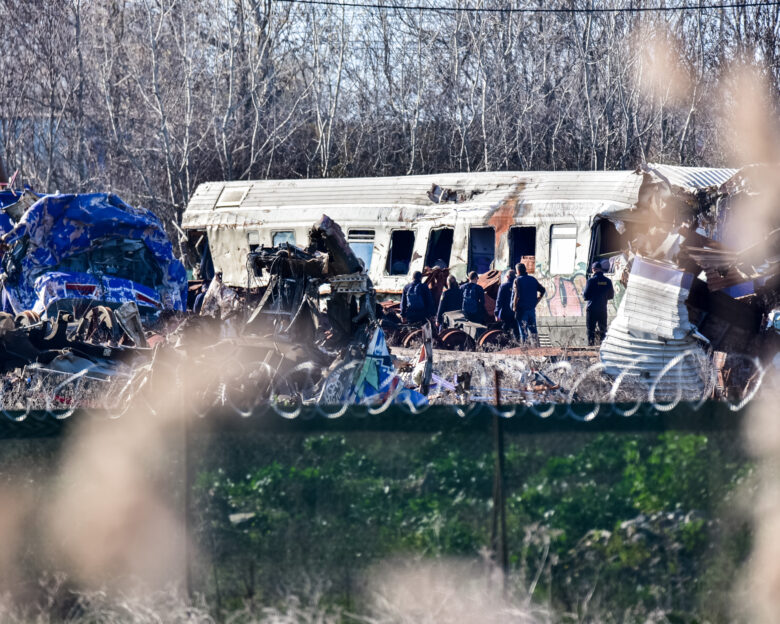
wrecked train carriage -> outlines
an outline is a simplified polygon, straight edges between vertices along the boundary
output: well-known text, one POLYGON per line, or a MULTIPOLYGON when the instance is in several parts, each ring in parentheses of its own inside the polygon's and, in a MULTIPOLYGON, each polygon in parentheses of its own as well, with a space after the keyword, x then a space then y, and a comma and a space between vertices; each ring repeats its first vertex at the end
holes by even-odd
MULTIPOLYGON (((471 269, 481 273, 523 262, 547 289, 545 299, 536 310, 542 344, 568 345, 583 342, 585 306, 582 296, 590 264, 597 259, 607 259, 622 252, 645 226, 642 220, 631 220, 639 205, 648 206, 647 214, 696 207, 699 190, 722 183, 733 174, 732 170, 647 166, 645 170, 600 172, 486 172, 378 178, 326 179, 208 183, 199 186, 183 216, 183 228, 205 234, 215 269, 222 272, 226 283, 237 288, 249 287, 246 254, 263 246, 276 246, 284 242, 305 244, 310 224, 325 212, 342 225, 350 245, 363 262, 380 298, 398 297, 414 271, 435 266, 449 266, 451 273, 462 280, 471 269)), ((622 271, 620 263, 611 263, 609 272, 622 271)), ((621 293, 620 288, 610 314, 616 311, 621 293)))
POLYGON ((3 308, 17 315, 30 309, 39 315, 56 317, 59 310, 74 311, 79 315, 98 304, 116 308, 127 302, 134 302, 143 313, 154 314, 163 310, 184 311, 186 299, 186 273, 182 264, 175 256, 170 242, 159 219, 147 210, 130 206, 113 194, 86 194, 82 195, 50 195, 40 198, 22 211, 5 210, 15 226, 0 239, 6 252, 0 277, 3 285, 3 308))

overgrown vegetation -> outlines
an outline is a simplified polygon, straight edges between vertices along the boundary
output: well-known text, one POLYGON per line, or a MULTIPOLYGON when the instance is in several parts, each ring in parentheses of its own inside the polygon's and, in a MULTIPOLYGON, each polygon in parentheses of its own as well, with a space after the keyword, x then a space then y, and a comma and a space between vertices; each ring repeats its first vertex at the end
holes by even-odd
MULTIPOLYGON (((281 589, 316 580, 326 588, 325 604, 360 613, 367 569, 378 561, 399 556, 418 558, 486 558, 490 537, 494 461, 489 440, 485 435, 437 434, 359 434, 253 438, 251 452, 243 441, 197 477, 197 529, 203 556, 198 576, 210 602, 222 613, 250 605, 273 604, 285 594, 281 589)), ((751 468, 736 452, 731 438, 669 432, 658 435, 601 435, 566 440, 543 437, 508 438, 506 469, 510 588, 516 596, 528 591, 535 602, 577 621, 644 621, 654 613, 670 619, 682 613, 711 621, 733 621, 727 594, 749 549, 748 528, 733 510, 735 486, 751 475, 751 468)))

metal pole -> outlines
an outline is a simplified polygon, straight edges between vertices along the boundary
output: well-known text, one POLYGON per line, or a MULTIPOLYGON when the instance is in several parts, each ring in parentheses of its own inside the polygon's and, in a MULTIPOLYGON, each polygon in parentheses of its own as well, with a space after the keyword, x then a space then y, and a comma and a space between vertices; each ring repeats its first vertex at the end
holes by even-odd
MULTIPOLYGON (((505 466, 503 419, 496 413, 493 419, 493 430, 495 457, 493 497, 493 510, 491 540, 491 545, 496 564, 500 566, 504 588, 506 592, 508 569, 508 555, 506 517, 505 466)), ((500 408, 501 403, 500 396, 500 385, 501 373, 497 368, 494 373, 495 398, 496 408, 500 408)))

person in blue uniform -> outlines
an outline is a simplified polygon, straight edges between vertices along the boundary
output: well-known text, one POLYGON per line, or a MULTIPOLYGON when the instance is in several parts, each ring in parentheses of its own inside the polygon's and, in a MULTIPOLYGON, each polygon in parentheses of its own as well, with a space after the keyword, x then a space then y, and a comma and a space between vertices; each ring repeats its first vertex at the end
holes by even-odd
POLYGON ((612 281, 604 275, 602 266, 600 262, 594 262, 592 267, 593 274, 587 282, 582 298, 586 301, 586 325, 588 345, 592 346, 596 344, 597 332, 599 344, 603 339, 607 329, 607 302, 615 297, 612 281))
POLYGON ((496 301, 495 314, 496 320, 502 321, 504 331, 511 331, 517 340, 519 337, 519 333, 512 305, 512 291, 516 275, 515 271, 511 269, 506 273, 505 281, 499 287, 496 301))
POLYGON ((413 323, 421 322, 432 316, 434 312, 433 298, 427 285, 421 284, 422 274, 419 270, 413 273, 413 281, 405 286, 402 293, 401 306, 401 316, 406 322, 413 323))
POLYGON ((461 288, 463 297, 461 310, 466 318, 470 321, 476 323, 484 323, 485 311, 485 298, 484 289, 477 283, 478 279, 478 275, 476 271, 471 271, 468 275, 468 280, 461 288))
POLYGON ((519 332, 524 342, 528 341, 531 336, 534 344, 538 344, 538 337, 536 321, 535 309, 547 290, 532 276, 527 274, 527 267, 519 262, 516 266, 517 277, 514 281, 512 296, 513 307, 519 332))
POLYGON ((461 310, 462 304, 462 293, 459 287, 457 280, 454 276, 449 275, 447 279, 447 286, 442 295, 439 304, 437 312, 437 323, 440 328, 443 323, 443 317, 444 313, 454 311, 461 310))

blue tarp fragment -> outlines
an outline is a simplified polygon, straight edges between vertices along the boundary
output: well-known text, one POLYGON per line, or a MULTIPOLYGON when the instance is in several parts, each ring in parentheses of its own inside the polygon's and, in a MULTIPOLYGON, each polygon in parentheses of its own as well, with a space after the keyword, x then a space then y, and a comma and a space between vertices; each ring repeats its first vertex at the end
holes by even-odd
POLYGON ((154 285, 131 282, 122 273, 122 265, 109 274, 95 275, 83 284, 94 283, 98 288, 91 295, 86 288, 67 293, 69 298, 84 296, 111 303, 119 303, 132 300, 141 305, 170 310, 184 311, 186 303, 186 272, 181 262, 174 256, 172 246, 159 219, 147 209, 132 207, 113 194, 46 195, 30 207, 11 232, 5 234, 4 239, 11 246, 10 255, 17 249, 25 249, 14 275, 6 275, 6 293, 14 308, 33 309, 42 312, 68 280, 77 282, 84 274, 59 266, 66 260, 89 250, 93 250, 111 240, 142 241, 159 269, 160 283, 154 285))
POLYGON ((427 398, 415 390, 402 387, 402 380, 397 374, 382 329, 377 327, 374 332, 366 352, 366 357, 357 375, 354 385, 350 389, 346 398, 346 402, 368 405, 382 404, 388 401, 395 403, 409 403, 414 407, 419 407, 427 404, 427 398))

